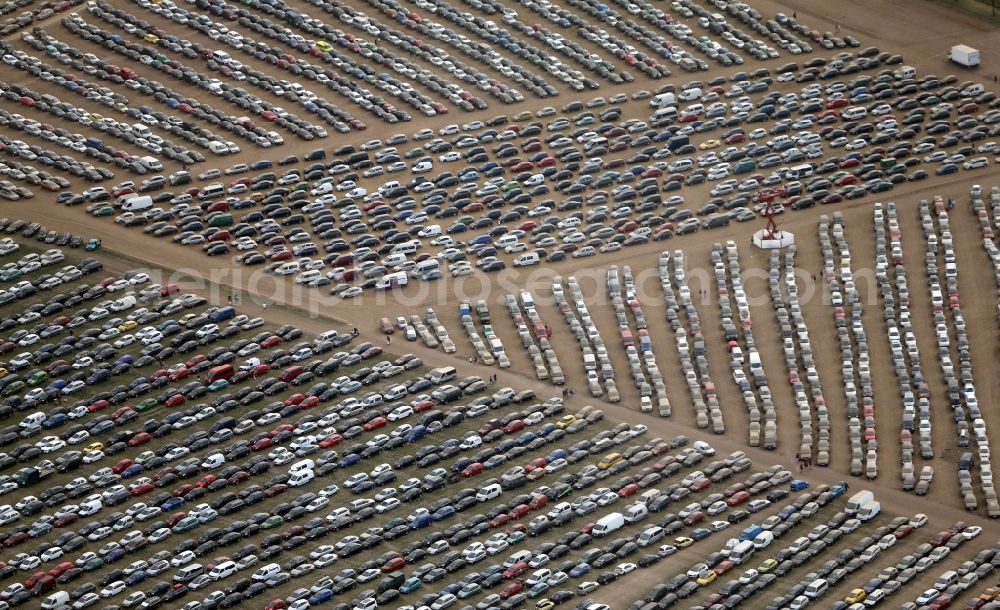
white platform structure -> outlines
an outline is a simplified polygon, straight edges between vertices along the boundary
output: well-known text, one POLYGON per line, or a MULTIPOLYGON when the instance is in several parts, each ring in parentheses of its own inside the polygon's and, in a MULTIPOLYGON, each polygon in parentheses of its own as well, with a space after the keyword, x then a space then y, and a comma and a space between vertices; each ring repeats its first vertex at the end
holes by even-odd
POLYGON ((794 234, 788 231, 783 230, 779 230, 773 233, 770 232, 766 229, 761 229, 753 234, 752 240, 753 244, 759 248, 767 250, 776 249, 781 249, 793 245, 795 242, 794 234))

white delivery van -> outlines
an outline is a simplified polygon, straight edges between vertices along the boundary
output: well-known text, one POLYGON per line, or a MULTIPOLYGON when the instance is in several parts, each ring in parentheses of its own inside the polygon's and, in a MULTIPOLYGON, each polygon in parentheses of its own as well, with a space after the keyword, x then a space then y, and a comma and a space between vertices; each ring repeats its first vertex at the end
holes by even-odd
POLYGON ((681 101, 691 101, 699 99, 702 97, 702 89, 698 87, 694 87, 687 89, 683 90, 679 95, 677 99, 681 101))
POLYGON ((540 258, 538 254, 533 252, 523 254, 516 258, 513 262, 514 267, 524 267, 534 265, 540 263, 540 258))
POLYGON ((291 465, 289 469, 289 474, 293 474, 299 472, 307 470, 313 470, 315 467, 315 462, 311 459, 305 459, 291 465))
POLYGON ((754 538, 753 543, 755 549, 761 549, 765 548, 771 544, 774 540, 774 536, 773 532, 769 531, 764 531, 759 534, 754 538))
POLYGON ((144 210, 151 208, 153 204, 152 197, 148 196, 139 196, 135 197, 131 197, 125 200, 121 209, 124 211, 130 211, 134 212, 144 210))
POLYGON ((402 243, 395 246, 391 251, 393 253, 412 254, 416 253, 419 246, 419 242, 414 240, 410 240, 412 241, 402 243))
POLYGON ((502 492, 501 484, 495 483, 484 487, 477 492, 476 498, 478 502, 486 502, 494 499, 500 496, 502 492))
POLYGON ((614 512, 601 518, 593 527, 591 533, 595 537, 601 537, 606 536, 621 528, 625 522, 624 515, 618 512, 614 512))
POLYGON ((408 281, 408 276, 405 271, 396 272, 388 274, 380 278, 376 281, 375 288, 383 290, 407 285, 408 281))
POLYGON ((660 540, 665 536, 665 531, 661 526, 652 525, 641 531, 636 540, 637 544, 641 547, 645 547, 655 543, 660 540))
POLYGON ((259 582, 267 581, 277 575, 281 570, 280 565, 276 563, 272 563, 261 567, 252 574, 252 579, 259 582))
POLYGON ((827 590, 829 586, 828 581, 822 578, 818 578, 809 584, 803 592, 805 596, 811 599, 815 599, 823 595, 827 590))
POLYGON ((381 260, 383 266, 391 268, 404 263, 408 260, 406 254, 400 253, 392 253, 387 256, 381 260))
POLYGON ((221 196, 225 194, 225 186, 220 183, 215 183, 208 185, 199 191, 198 196, 199 200, 206 200, 221 196))
POLYGON ((864 505, 874 500, 874 495, 872 491, 868 490, 864 490, 856 493, 849 499, 845 508, 844 512, 849 515, 854 515, 864 505))
POLYGON ((625 522, 631 524, 635 523, 645 518, 649 514, 646 505, 642 503, 636 503, 626 508, 624 515, 625 522))
POLYGON ((209 572, 209 578, 214 581, 221 580, 235 574, 237 567, 235 561, 224 561, 209 572))
POLYGON ((419 276, 434 271, 439 270, 440 266, 440 262, 436 259, 427 259, 416 264, 413 270, 413 275, 419 276))
POLYGON ((315 474, 313 470, 303 470, 290 475, 287 484, 291 487, 297 487, 305 485, 315 478, 315 474))
POLYGON ((61 610, 70 608, 70 597, 68 593, 64 591, 58 591, 46 596, 39 607, 43 610, 61 610))
POLYGON ((204 573, 204 569, 201 563, 191 563, 180 568, 175 574, 173 578, 174 581, 180 583, 185 583, 204 573))
POLYGON ((209 456, 201 463, 201 467, 206 470, 212 470, 217 468, 226 463, 225 456, 221 453, 216 453, 209 456))
POLYGON ((651 107, 660 108, 671 105, 676 104, 676 98, 675 94, 671 92, 667 92, 652 97, 649 103, 651 107))
POLYGON ((860 508, 856 514, 858 519, 863 522, 871 520, 880 513, 880 503, 877 501, 871 501, 860 508))
POLYGON ((754 541, 746 540, 737 543, 731 550, 728 559, 735 564, 738 565, 752 556, 756 550, 754 541))

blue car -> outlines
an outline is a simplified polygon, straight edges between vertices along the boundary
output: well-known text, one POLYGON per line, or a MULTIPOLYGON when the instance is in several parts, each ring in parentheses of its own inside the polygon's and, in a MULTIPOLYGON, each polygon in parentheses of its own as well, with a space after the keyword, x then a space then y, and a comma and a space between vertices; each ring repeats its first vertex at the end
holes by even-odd
POLYGON ((591 567, 586 563, 580 563, 573 567, 570 571, 569 576, 573 578, 577 578, 583 576, 591 571, 591 567))
POLYGON ((808 482, 801 480, 796 479, 791 481, 790 486, 790 490, 793 492, 801 491, 809 488, 808 482))

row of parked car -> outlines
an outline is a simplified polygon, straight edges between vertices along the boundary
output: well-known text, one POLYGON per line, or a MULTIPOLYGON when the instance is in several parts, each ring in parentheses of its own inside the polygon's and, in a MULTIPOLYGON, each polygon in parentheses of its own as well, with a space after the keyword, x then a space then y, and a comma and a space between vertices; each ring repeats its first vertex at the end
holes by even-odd
POLYGON ((870 480, 878 477, 877 453, 878 441, 875 426, 875 411, 868 339, 862 320, 862 306, 852 270, 850 248, 846 236, 846 221, 841 213, 835 212, 831 221, 826 215, 820 217, 818 236, 823 257, 823 280, 827 283, 830 295, 830 306, 837 325, 837 336, 840 349, 848 418, 848 427, 851 455, 850 472, 856 476, 864 475, 870 480))
POLYGON ((936 196, 932 202, 921 201, 919 208, 921 223, 927 243, 925 256, 929 294, 939 361, 947 387, 949 401, 958 434, 957 445, 974 447, 975 454, 962 456, 959 466, 958 478, 960 495, 967 510, 975 510, 980 505, 974 490, 971 469, 975 459, 979 470, 979 483, 990 517, 999 517, 1000 513, 991 465, 990 439, 975 386, 969 349, 970 339, 959 296, 957 264, 947 205, 942 197, 936 196), (955 338, 952 343, 952 331, 955 338))
MULTIPOLYGON (((723 336, 727 342, 730 360, 729 365, 735 383, 742 395, 748 414, 748 445, 757 447, 763 443, 764 448, 773 449, 777 446, 776 414, 767 377, 753 332, 749 302, 743 282, 739 253, 735 242, 729 240, 725 245, 717 243, 712 246, 711 259, 719 301, 723 336)), ((799 455, 805 448, 800 446, 799 455)), ((802 433, 806 431, 803 424, 802 433)))
MULTIPOLYGON (((796 275, 796 260, 797 249, 793 244, 783 253, 776 250, 769 254, 769 282, 771 299, 782 338, 783 354, 789 381, 792 387, 799 416, 800 436, 799 456, 805 459, 812 459, 816 465, 824 466, 830 464, 831 430, 829 413, 815 361, 813 347, 808 328, 802 311, 796 275)), ((773 419, 773 414, 768 415, 768 403, 764 402, 765 419, 773 419)))

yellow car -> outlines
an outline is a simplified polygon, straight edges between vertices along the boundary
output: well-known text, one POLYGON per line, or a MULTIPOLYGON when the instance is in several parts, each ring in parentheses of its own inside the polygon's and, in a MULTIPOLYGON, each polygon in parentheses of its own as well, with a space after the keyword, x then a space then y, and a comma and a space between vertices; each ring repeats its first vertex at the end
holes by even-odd
POLYGON ((152 44, 157 44, 159 40, 159 38, 155 35, 151 33, 144 35, 144 39, 148 42, 152 44))
POLYGON ((708 570, 696 579, 697 584, 700 586, 706 586, 710 584, 716 580, 717 576, 716 572, 713 570, 708 570))
POLYGON ((845 602, 850 604, 863 602, 866 599, 867 595, 863 589, 859 589, 855 588, 845 598, 845 602))
POLYGON ((118 327, 119 332, 126 332, 134 329, 138 327, 138 323, 133 320, 127 320, 118 327))
POLYGON ((314 46, 320 51, 326 53, 333 51, 333 46, 329 43, 325 41, 317 41, 314 46))
POLYGON ((94 442, 84 447, 83 452, 88 454, 101 452, 105 447, 102 442, 94 442))
MULTIPOLYGON (((523 111, 514 115, 513 118, 514 121, 525 121, 533 119, 533 114, 529 111, 523 111)), ((548 601, 547 599, 542 601, 548 601)))
POLYGON ((559 420, 556 424, 557 427, 561 429, 565 429, 577 420, 574 415, 566 415, 559 420))
POLYGON ((623 459, 622 455, 618 453, 612 453, 605 456, 597 465, 600 470, 605 470, 611 467, 623 459))
POLYGON ((556 606, 555 602, 547 598, 544 598, 535 603, 535 610, 550 610, 556 606))
POLYGON ((977 597, 987 602, 992 601, 997 598, 1000 594, 1000 588, 992 587, 988 587, 977 597))
POLYGON ((191 320, 198 316, 194 313, 188 313, 181 317, 178 321, 180 325, 185 325, 191 320))
POLYGON ((4 377, 8 375, 9 373, 8 369, 5 367, 0 367, 0 377, 4 377))
POLYGON ((720 141, 715 139, 711 139, 704 142, 699 145, 699 149, 706 150, 716 148, 720 146, 720 141))
POLYGON ((681 536, 674 539, 674 545, 678 548, 685 548, 693 544, 694 540, 690 538, 685 536, 681 536))

